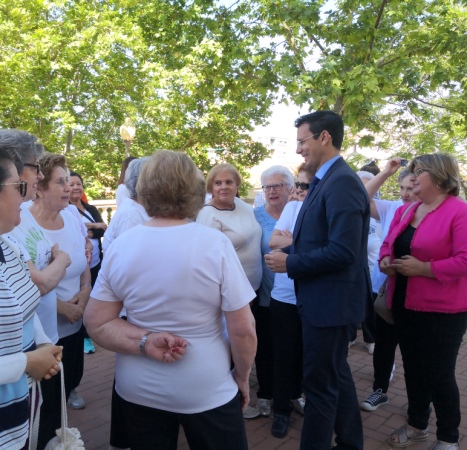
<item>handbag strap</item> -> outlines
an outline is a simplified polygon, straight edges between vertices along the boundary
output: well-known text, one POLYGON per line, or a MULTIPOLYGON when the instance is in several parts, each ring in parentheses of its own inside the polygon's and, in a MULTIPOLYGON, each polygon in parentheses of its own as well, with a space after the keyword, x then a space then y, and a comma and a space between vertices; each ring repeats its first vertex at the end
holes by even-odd
POLYGON ((61 439, 65 449, 66 447, 66 431, 65 431, 68 426, 67 415, 67 411, 66 398, 65 389, 64 370, 62 362, 59 363, 60 369, 61 391, 61 439))
POLYGON ((414 202, 410 204, 404 212, 401 217, 400 222, 402 221, 407 214, 412 208, 414 206, 418 203, 414 202))

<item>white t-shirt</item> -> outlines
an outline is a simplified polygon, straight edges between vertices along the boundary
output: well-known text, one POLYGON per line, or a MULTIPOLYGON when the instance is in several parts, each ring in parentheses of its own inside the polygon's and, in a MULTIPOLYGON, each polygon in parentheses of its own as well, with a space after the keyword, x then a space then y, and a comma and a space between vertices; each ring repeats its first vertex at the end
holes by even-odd
POLYGON ((122 203, 115 213, 106 231, 105 231, 102 245, 103 251, 106 252, 112 242, 121 234, 131 228, 139 224, 141 224, 150 220, 150 218, 147 214, 143 206, 128 197, 122 203))
POLYGON ((227 236, 232 243, 253 289, 256 291, 260 285, 262 277, 262 266, 261 243, 262 230, 254 215, 253 208, 239 198, 234 198, 235 206, 234 210, 220 210, 213 206, 207 205, 202 208, 198 215, 196 222, 203 224, 220 231, 227 236))
POLYGON ((126 198, 129 198, 129 192, 125 184, 123 183, 119 185, 118 186, 116 192, 116 202, 118 208, 123 202, 126 198))
MULTIPOLYGON (((293 280, 288 277, 287 273, 275 273, 274 286, 271 292, 271 297, 278 301, 290 304, 296 304, 296 298, 293 280)), ((295 201, 287 202, 275 227, 278 230, 287 230, 293 233, 296 221, 303 202, 295 201)))
MULTIPOLYGON (((47 230, 37 225, 38 229, 44 233, 50 242, 59 244, 59 248, 68 254, 71 260, 71 265, 67 267, 65 276, 59 283, 55 289, 57 298, 65 302, 71 300, 80 290, 80 278, 87 266, 87 261, 85 255, 85 239, 83 236, 81 226, 84 226, 81 220, 76 220, 76 216, 68 207, 60 212, 64 222, 64 227, 59 230, 47 230)), ((57 319, 58 333, 60 338, 69 336, 77 332, 81 328, 82 319, 72 324, 63 316, 58 315, 57 319)), ((71 206, 76 209, 74 205, 71 206)))
POLYGON ((382 228, 381 223, 372 218, 370 218, 369 234, 368 239, 368 260, 369 270, 371 274, 373 270, 376 263, 377 265, 379 258, 379 254, 380 248, 382 244, 382 228))
MULTIPOLYGON (((395 201, 387 200, 374 200, 380 218, 380 222, 382 227, 382 233, 381 242, 383 242, 387 235, 389 230, 389 228, 395 213, 398 208, 403 205, 402 200, 395 201)), ((376 263, 371 274, 372 289, 374 293, 378 293, 379 289, 383 284, 386 278, 386 275, 380 271, 378 263, 379 257, 379 252, 376 263)))
MULTIPOLYGON (((51 249, 53 244, 38 224, 29 210, 31 203, 27 202, 21 205, 21 222, 13 231, 13 235, 26 250, 25 257, 26 260, 31 260, 34 265, 38 270, 42 270, 48 266, 51 255, 51 249)), ((57 314, 56 291, 54 289, 41 297, 40 303, 36 311, 45 332, 51 341, 55 344, 59 338, 57 326, 57 314)))
POLYGON ((235 311, 246 305, 256 296, 245 275, 231 243, 223 234, 193 222, 182 225, 162 228, 139 225, 119 236, 108 250, 91 296, 101 301, 122 302, 127 311, 128 322, 145 330, 170 332, 185 338, 189 343, 186 354, 181 361, 171 364, 167 364, 143 357, 117 353, 116 368, 116 390, 125 400, 138 404, 173 412, 191 414, 218 407, 231 400, 239 390, 230 372, 231 355, 225 327, 223 311, 235 311))

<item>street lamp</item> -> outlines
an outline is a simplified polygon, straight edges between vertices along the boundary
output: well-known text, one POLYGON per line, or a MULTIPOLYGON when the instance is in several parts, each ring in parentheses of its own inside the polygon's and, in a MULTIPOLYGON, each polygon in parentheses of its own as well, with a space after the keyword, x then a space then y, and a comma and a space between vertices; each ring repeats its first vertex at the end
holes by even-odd
POLYGON ((130 157, 130 147, 133 140, 135 136, 135 132, 136 130, 130 118, 126 118, 124 123, 120 128, 120 135, 125 144, 126 152, 126 157, 130 157))

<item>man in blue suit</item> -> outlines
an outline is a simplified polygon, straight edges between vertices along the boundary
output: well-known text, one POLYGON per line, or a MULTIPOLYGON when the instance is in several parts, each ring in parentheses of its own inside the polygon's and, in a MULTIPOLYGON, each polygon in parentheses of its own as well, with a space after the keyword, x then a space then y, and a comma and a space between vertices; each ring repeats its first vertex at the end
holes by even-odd
POLYGON ((336 449, 363 450, 363 430, 355 387, 347 358, 350 326, 364 321, 367 308, 371 301, 371 290, 367 259, 367 243, 370 214, 369 198, 360 180, 340 155, 344 132, 342 117, 331 111, 318 111, 298 118, 295 123, 297 130, 297 151, 316 172, 307 197, 304 202, 296 222, 292 246, 264 256, 270 269, 276 272, 285 272, 294 279, 298 311, 302 319, 304 352, 304 368, 303 389, 306 396, 305 415, 301 439, 301 450, 324 450, 330 448, 334 431, 336 435, 336 449))

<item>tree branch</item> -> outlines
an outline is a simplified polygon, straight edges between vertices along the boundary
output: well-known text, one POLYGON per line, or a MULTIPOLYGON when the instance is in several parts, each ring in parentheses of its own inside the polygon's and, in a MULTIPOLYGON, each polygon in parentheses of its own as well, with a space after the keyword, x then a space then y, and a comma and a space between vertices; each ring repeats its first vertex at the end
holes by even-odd
POLYGON ((328 56, 328 52, 325 49, 316 38, 312 33, 310 36, 312 41, 316 44, 325 56, 328 56))
POLYGON ((281 26, 285 29, 286 39, 290 46, 294 54, 298 61, 298 64, 302 72, 306 73, 306 69, 300 56, 293 36, 291 30, 285 22, 282 22, 281 26))
POLYGON ((389 0, 383 0, 380 6, 380 7, 377 18, 375 23, 373 35, 370 44, 369 50, 365 60, 365 64, 367 64, 370 60, 372 51, 374 47, 374 45, 376 38, 376 33, 379 27, 385 7, 389 0))

